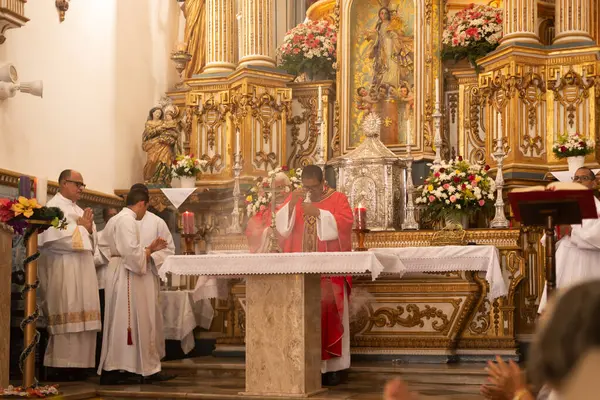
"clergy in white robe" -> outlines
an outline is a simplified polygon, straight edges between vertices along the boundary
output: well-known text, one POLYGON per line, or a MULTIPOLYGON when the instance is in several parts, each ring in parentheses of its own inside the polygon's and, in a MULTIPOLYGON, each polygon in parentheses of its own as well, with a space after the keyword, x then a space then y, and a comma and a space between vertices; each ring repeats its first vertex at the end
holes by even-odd
MULTIPOLYGON (((570 235, 562 237, 556 250, 556 284, 558 289, 563 289, 587 281, 600 279, 600 219, 584 219, 581 225, 572 225, 570 235)), ((582 167, 576 171, 573 181, 579 183, 589 189, 594 189, 596 185, 594 173, 588 167, 582 167)), ((547 302, 547 288, 545 286, 538 311, 540 313, 545 309, 547 302)), ((600 203, 599 199, 594 199, 598 215, 600 218, 600 203)))
POLYGON ((154 278, 154 299, 148 302, 154 304, 155 312, 156 333, 155 342, 159 350, 159 354, 161 359, 165 357, 165 342, 162 311, 159 303, 160 279, 158 276, 158 271, 162 266, 167 257, 175 254, 175 247, 171 233, 167 225, 163 219, 148 211, 144 216, 142 220, 138 222, 140 229, 142 247, 149 247, 155 239, 162 238, 167 242, 167 246, 164 250, 157 251, 151 254, 150 265, 150 270, 154 278))
POLYGON ((106 372, 124 371, 143 376, 150 376, 160 372, 161 349, 157 343, 156 304, 157 297, 155 276, 152 272, 152 254, 166 248, 167 242, 161 238, 154 240, 146 249, 142 244, 138 221, 142 219, 148 206, 148 194, 141 191, 131 191, 127 197, 127 207, 109 221, 105 229, 104 237, 110 248, 111 259, 109 263, 106 277, 105 296, 106 304, 102 350, 98 371, 102 375, 101 384, 119 383, 102 380, 110 375, 106 372))
POLYGON ((39 265, 40 293, 42 301, 42 310, 48 321, 48 331, 50 336, 44 359, 44 365, 48 367, 73 368, 93 368, 95 364, 96 336, 101 327, 101 318, 94 258, 97 242, 97 238, 91 209, 82 210, 76 203, 85 187, 81 174, 75 171, 65 170, 59 177, 60 192, 47 203, 47 207, 58 207, 63 211, 68 223, 67 230, 48 229, 39 236, 38 242, 41 254, 39 265))

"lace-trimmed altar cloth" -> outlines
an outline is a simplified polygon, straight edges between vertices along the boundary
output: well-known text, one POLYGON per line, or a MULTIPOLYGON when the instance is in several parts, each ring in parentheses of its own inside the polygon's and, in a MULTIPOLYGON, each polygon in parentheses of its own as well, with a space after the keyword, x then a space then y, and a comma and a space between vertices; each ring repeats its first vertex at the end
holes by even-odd
POLYGON ((374 281, 382 273, 391 273, 402 276, 406 270, 399 258, 392 254, 370 251, 364 252, 293 253, 231 254, 185 255, 170 256, 165 261, 159 272, 161 279, 166 280, 166 274, 209 276, 213 276, 221 278, 238 278, 250 275, 283 274, 307 274, 311 273, 325 275, 361 275, 369 273, 374 281))
POLYGON ((370 249, 375 252, 393 254, 397 256, 406 269, 406 273, 417 272, 444 272, 467 271, 486 271, 485 276, 490 288, 489 297, 492 300, 508 294, 507 287, 501 269, 498 249, 494 246, 480 245, 482 246, 444 246, 422 247, 388 248, 370 249))
POLYGON ((193 332, 196 326, 209 330, 214 316, 214 310, 209 300, 202 300, 198 302, 193 300, 191 291, 186 290, 184 291, 160 291, 159 296, 159 303, 161 307, 163 318, 163 326, 165 339, 180 341, 182 349, 185 355, 192 351, 195 346, 195 341, 193 332))

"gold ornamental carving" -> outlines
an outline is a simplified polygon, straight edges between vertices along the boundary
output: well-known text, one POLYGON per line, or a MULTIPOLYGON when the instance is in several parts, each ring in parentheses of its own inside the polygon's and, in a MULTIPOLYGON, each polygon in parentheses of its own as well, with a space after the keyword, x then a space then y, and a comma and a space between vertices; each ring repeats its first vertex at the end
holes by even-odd
MULTIPOLYGON (((405 307, 399 306, 395 308, 383 307, 374 311, 369 319, 371 326, 375 326, 379 328, 386 327, 393 327, 397 325, 405 327, 424 327, 424 319, 433 319, 432 327, 435 331, 442 332, 447 331, 450 324, 449 318, 443 311, 429 305, 426 305, 422 308, 415 304, 409 304, 405 307), (406 313, 406 317, 402 317, 406 313)), ((371 331, 370 326, 366 331, 371 331)))

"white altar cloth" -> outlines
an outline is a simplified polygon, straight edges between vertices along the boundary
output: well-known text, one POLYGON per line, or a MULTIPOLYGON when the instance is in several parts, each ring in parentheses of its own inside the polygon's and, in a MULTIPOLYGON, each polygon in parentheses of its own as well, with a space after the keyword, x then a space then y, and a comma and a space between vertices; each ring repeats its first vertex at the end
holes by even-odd
POLYGON ((392 273, 402 276, 406 270, 399 258, 392 254, 373 251, 360 252, 295 253, 225 254, 189 255, 179 255, 169 256, 163 264, 159 272, 161 279, 166 280, 166 274, 212 276, 223 278, 241 277, 249 275, 282 274, 303 274, 340 275, 361 275, 369 272, 374 281, 382 273, 392 273))
POLYGON ((481 245, 476 246, 446 246, 391 248, 384 248, 370 249, 374 252, 394 254, 398 257, 406 269, 406 273, 417 272, 442 272, 465 271, 485 271, 490 288, 489 296, 492 300, 508 294, 507 287, 501 269, 498 249, 493 246, 481 245))
POLYGON ((214 310, 209 300, 202 300, 196 303, 192 298, 192 291, 161 291, 159 295, 159 300, 163 317, 163 327, 165 339, 180 341, 184 354, 188 354, 195 346, 195 341, 193 332, 196 326, 209 330, 214 316, 214 310))

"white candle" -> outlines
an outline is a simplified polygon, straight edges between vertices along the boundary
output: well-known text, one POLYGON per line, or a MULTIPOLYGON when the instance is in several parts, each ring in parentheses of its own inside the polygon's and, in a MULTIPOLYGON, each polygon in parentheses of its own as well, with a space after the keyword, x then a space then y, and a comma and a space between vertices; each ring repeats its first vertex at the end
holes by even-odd
POLYGON ((406 142, 407 140, 407 145, 411 145, 411 138, 412 134, 411 129, 411 118, 407 119, 407 137, 406 142))
POLYGON ((45 206, 47 201, 48 180, 47 177, 38 177, 36 180, 36 199, 39 205, 45 206))
POLYGON ((440 91, 439 82, 439 78, 436 78, 435 81, 436 100, 437 103, 440 103, 440 91))
POLYGON ((557 81, 560 80, 560 71, 557 70, 556 73, 556 79, 557 81))
POLYGON ((500 112, 497 115, 497 122, 498 136, 500 139, 503 135, 502 116, 500 112))
POLYGON ((241 154, 241 146, 240 133, 239 129, 236 129, 236 143, 235 154, 241 154))
POLYGON ((318 111, 319 115, 322 115, 322 110, 323 112, 322 106, 323 108, 322 99, 322 86, 319 86, 318 89, 318 111))

